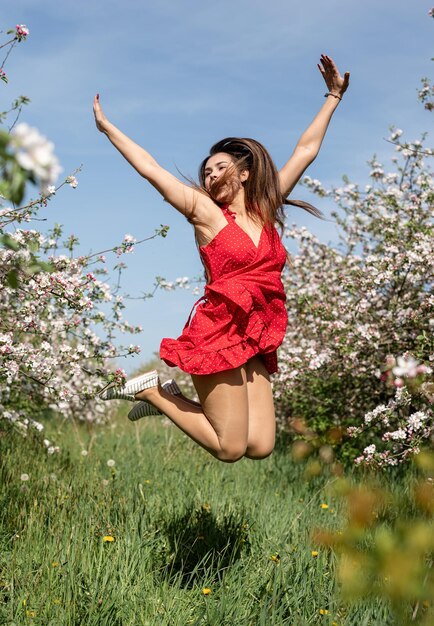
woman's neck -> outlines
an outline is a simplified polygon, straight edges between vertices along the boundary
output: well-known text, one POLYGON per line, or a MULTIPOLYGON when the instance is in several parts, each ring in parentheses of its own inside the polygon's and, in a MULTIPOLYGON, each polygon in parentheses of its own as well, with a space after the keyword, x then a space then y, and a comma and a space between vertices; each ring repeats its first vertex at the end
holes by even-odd
POLYGON ((247 216, 245 201, 245 197, 244 188, 241 188, 238 192, 233 201, 228 205, 231 211, 235 212, 239 217, 243 218, 247 216))

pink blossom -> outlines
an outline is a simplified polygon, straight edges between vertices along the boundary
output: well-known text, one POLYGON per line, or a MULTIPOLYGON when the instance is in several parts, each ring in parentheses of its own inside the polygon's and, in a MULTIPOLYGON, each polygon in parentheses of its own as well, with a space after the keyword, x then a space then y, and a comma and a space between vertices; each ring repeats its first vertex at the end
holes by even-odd
POLYGON ((23 24, 17 24, 16 27, 16 38, 20 41, 26 38, 29 34, 29 29, 23 24))

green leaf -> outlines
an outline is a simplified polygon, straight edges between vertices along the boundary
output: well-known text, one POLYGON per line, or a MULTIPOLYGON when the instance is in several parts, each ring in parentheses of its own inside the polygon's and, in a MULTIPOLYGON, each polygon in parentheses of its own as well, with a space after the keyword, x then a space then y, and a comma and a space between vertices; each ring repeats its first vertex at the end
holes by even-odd
POLYGON ((16 269, 12 269, 7 273, 6 278, 8 285, 14 289, 16 289, 17 288, 19 283, 18 278, 18 272, 16 269))
POLYGON ((6 233, 0 237, 0 241, 3 245, 5 247, 12 250, 16 251, 20 249, 20 246, 17 241, 14 240, 11 236, 6 233))
POLYGON ((29 252, 35 253, 40 250, 40 246, 39 242, 33 241, 28 244, 28 249, 31 251, 29 252))
POLYGON ((9 200, 10 198, 10 186, 8 182, 9 181, 2 180, 4 181, 0 181, 0 195, 4 197, 5 199, 9 200))
POLYGON ((10 141, 10 137, 8 133, 2 130, 0 132, 0 148, 6 148, 10 141))
POLYGON ((39 264, 41 268, 41 270, 50 273, 56 271, 56 268, 54 264, 50 262, 40 261, 39 264))
POLYGON ((20 205, 24 197, 25 189, 25 185, 27 176, 25 172, 17 164, 13 164, 15 165, 13 169, 10 184, 10 195, 9 199, 16 204, 20 205))
POLYGON ((43 272, 51 273, 55 270, 55 266, 49 262, 41 261, 38 259, 33 259, 33 262, 27 266, 28 273, 33 274, 43 272))

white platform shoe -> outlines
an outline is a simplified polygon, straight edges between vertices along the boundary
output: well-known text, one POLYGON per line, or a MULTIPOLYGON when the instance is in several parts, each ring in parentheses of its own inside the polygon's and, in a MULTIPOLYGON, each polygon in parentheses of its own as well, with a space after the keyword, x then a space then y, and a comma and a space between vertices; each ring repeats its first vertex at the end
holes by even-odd
POLYGON ((159 380, 157 372, 154 370, 141 375, 129 380, 122 388, 115 383, 111 383, 107 386, 98 394, 102 400, 106 400, 121 399, 133 402, 135 401, 135 395, 141 391, 159 385, 159 380))
MULTIPOLYGON (((142 417, 153 416, 159 416, 163 414, 155 407, 151 404, 145 401, 139 401, 128 414, 128 419, 132 421, 136 421, 142 417)), ((178 386, 175 380, 171 379, 162 384, 162 388, 166 391, 172 395, 181 395, 181 391, 178 386)))

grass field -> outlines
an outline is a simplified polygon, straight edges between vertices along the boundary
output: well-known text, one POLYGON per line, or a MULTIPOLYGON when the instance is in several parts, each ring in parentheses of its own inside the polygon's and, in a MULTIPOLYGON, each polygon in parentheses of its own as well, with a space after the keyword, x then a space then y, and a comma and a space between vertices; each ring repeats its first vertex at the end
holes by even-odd
POLYGON ((386 602, 373 599, 348 606, 341 601, 335 580, 335 563, 333 553, 312 543, 311 532, 313 527, 339 528, 343 523, 343 514, 329 487, 333 477, 320 476, 308 481, 303 477, 304 467, 293 462, 288 451, 279 447, 271 457, 259 463, 245 459, 235 464, 223 464, 213 459, 173 427, 164 427, 156 417, 133 425, 121 417, 109 425, 89 430, 69 424, 47 426, 50 437, 63 448, 58 455, 37 454, 33 445, 18 436, 0 439, 1 465, 0 624, 10 626, 19 624, 108 626, 167 625, 254 626, 293 625, 383 626, 396 623, 386 602))

